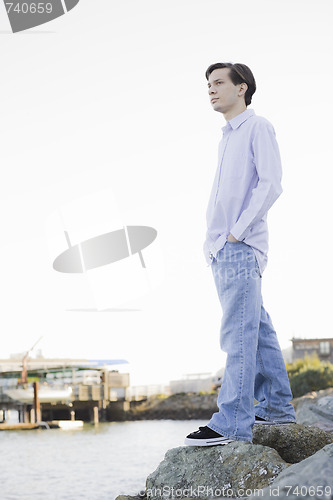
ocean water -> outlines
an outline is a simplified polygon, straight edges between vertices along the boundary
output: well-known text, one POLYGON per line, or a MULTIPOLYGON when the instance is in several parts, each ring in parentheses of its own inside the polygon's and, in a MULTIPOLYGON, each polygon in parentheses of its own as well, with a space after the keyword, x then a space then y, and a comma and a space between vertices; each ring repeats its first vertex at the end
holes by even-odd
POLYGON ((120 494, 134 495, 144 490, 146 477, 158 467, 168 449, 183 445, 184 436, 197 429, 199 425, 206 425, 208 421, 198 420, 183 421, 162 420, 158 421, 144 421, 101 423, 96 427, 86 423, 82 429, 68 431, 59 429, 24 431, 0 431, 0 500, 113 500, 120 494))

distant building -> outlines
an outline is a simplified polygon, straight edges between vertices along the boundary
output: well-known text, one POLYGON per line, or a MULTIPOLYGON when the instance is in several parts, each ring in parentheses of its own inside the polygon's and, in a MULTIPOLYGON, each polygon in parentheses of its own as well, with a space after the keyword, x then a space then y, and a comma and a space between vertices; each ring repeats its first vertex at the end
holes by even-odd
POLYGON ((170 395, 170 387, 166 385, 162 384, 148 384, 150 385, 130 386, 128 389, 128 394, 129 400, 134 401, 138 401, 146 399, 152 396, 161 395, 170 395))
POLYGON ((222 369, 214 375, 211 373, 197 373, 184 375, 182 379, 170 381, 170 390, 171 394, 174 394, 184 392, 191 392, 195 393, 204 392, 210 392, 214 389, 220 387, 222 381, 224 369, 222 369))
POLYGON ((306 339, 292 338, 292 361, 299 359, 304 359, 305 355, 311 356, 312 354, 316 353, 321 361, 327 361, 333 363, 333 338, 306 339))
POLYGON ((115 367, 128 363, 124 360, 49 359, 41 357, 27 359, 25 354, 21 360, 20 355, 6 359, 0 359, 0 410, 5 411, 13 409, 19 411, 19 422, 33 422, 37 417, 37 404, 40 419, 52 420, 73 419, 78 415, 80 419, 90 421, 97 411, 101 417, 105 419, 107 413, 115 413, 119 408, 126 410, 129 406, 129 373, 120 373, 115 367))

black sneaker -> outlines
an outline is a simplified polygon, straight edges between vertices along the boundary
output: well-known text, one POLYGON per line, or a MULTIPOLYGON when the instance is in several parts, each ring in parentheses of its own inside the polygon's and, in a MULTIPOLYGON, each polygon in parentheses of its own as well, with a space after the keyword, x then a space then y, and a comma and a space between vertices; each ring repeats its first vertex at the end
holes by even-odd
POLYGON ((269 425, 286 425, 295 424, 297 423, 292 421, 290 422, 275 422, 270 420, 266 420, 258 416, 255 416, 255 420, 254 424, 269 425))
POLYGON ((188 435, 185 439, 184 444, 190 446, 208 446, 217 445, 221 444, 222 445, 230 443, 235 440, 225 437, 206 426, 203 427, 199 427, 199 430, 192 433, 188 435))

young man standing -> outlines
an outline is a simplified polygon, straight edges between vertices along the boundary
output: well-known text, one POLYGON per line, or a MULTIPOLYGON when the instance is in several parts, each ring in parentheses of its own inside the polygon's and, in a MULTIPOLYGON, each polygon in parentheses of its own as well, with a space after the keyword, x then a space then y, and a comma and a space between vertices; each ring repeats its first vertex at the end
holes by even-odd
POLYGON ((220 333, 220 348, 228 354, 223 381, 217 400, 218 412, 214 413, 208 424, 185 438, 185 445, 204 446, 224 444, 237 440, 252 441, 252 428, 254 424, 287 424, 296 422, 294 409, 290 402, 292 395, 283 357, 271 319, 264 307, 261 292, 262 275, 267 263, 268 241, 267 212, 282 192, 281 182, 282 172, 279 150, 273 127, 268 120, 255 114, 254 110, 247 108, 256 89, 255 79, 250 69, 245 64, 217 63, 210 66, 206 72, 210 102, 215 111, 222 113, 227 123, 222 129, 223 133, 218 152, 218 165, 207 210, 207 232, 204 251, 207 262, 211 266, 223 314, 220 333), (259 402, 255 407, 254 398, 259 402))

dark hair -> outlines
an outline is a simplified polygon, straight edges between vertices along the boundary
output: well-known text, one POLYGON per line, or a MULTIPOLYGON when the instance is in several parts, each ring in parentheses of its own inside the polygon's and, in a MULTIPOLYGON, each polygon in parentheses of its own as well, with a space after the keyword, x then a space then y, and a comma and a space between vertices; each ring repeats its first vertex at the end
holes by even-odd
POLYGON ((209 66, 205 74, 207 81, 210 75, 215 69, 226 68, 230 68, 229 76, 234 85, 237 85, 242 83, 246 83, 248 87, 245 94, 245 103, 247 107, 251 103, 252 97, 256 90, 256 84, 255 79, 252 72, 249 67, 243 64, 237 63, 216 63, 209 66))

